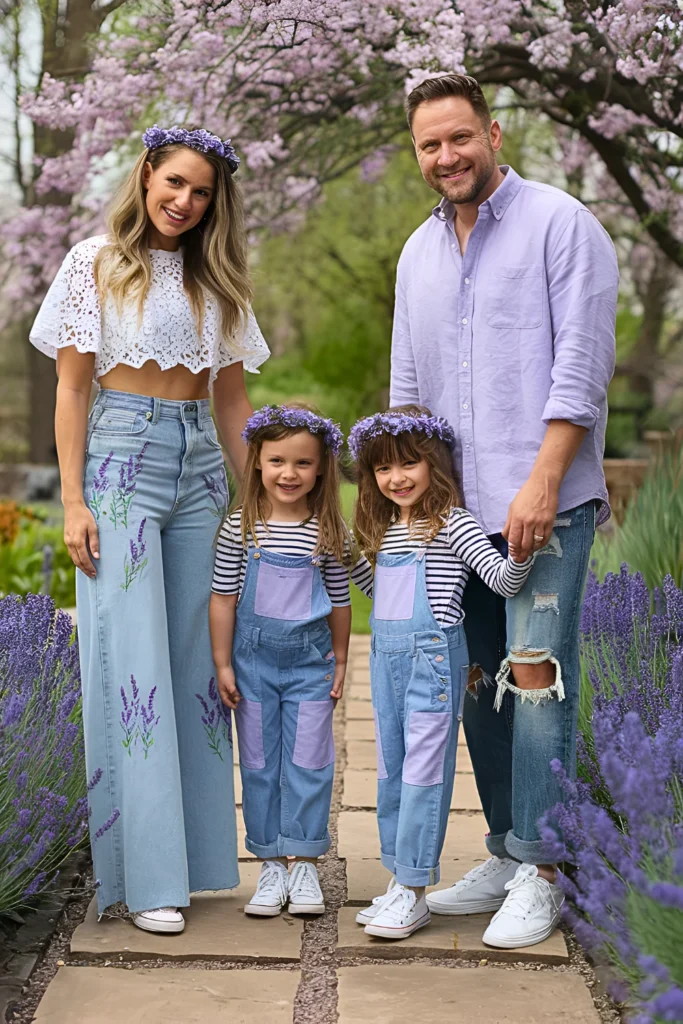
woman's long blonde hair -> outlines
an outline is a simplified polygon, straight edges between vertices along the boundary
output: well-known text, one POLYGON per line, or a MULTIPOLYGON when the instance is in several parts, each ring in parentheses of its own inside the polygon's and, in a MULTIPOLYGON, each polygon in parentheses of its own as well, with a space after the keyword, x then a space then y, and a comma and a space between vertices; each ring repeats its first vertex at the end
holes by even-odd
MULTIPOLYGON (((360 452, 356 463, 357 471, 358 493, 354 508, 353 532, 355 541, 373 565, 387 529, 394 520, 397 509, 396 504, 382 494, 375 478, 375 467, 408 460, 427 461, 430 472, 430 484, 423 497, 410 508, 409 527, 418 526, 418 536, 427 543, 434 539, 445 524, 451 508, 461 506, 461 497, 454 471, 451 452, 447 444, 436 436, 430 438, 420 431, 406 432, 395 435, 385 431, 369 439, 360 452)), ((387 410, 391 413, 417 416, 433 414, 426 408, 416 405, 406 405, 387 410)))
MULTIPOLYGON (((205 290, 214 296, 219 307, 223 337, 227 340, 241 336, 241 328, 246 321, 252 296, 252 286, 248 266, 243 200, 240 187, 233 179, 226 160, 212 152, 199 154, 215 169, 215 192, 202 222, 179 237, 183 253, 183 283, 200 334, 205 310, 205 290)), ((143 173, 147 162, 156 170, 176 152, 183 148, 182 144, 170 144, 153 150, 145 149, 113 202, 108 219, 108 232, 112 241, 100 249, 94 263, 95 280, 100 294, 109 293, 120 310, 125 299, 137 301, 140 316, 152 279, 148 242, 149 218, 146 207, 143 173)))
MULTIPOLYGON (((318 434, 311 434, 319 441, 321 453, 320 473, 314 486, 307 496, 309 513, 309 518, 317 517, 318 523, 318 540, 312 555, 330 554, 341 564, 349 564, 351 560, 351 537, 342 512, 340 498, 340 483, 338 459, 318 434)), ((261 522, 266 529, 269 512, 269 504, 258 464, 264 441, 278 441, 306 430, 301 427, 292 428, 276 423, 263 426, 249 438, 247 459, 242 482, 241 528, 244 547, 248 546, 249 540, 258 545, 256 530, 257 522, 261 522)), ((302 403, 287 403, 291 407, 303 408, 318 414, 316 409, 302 403)))

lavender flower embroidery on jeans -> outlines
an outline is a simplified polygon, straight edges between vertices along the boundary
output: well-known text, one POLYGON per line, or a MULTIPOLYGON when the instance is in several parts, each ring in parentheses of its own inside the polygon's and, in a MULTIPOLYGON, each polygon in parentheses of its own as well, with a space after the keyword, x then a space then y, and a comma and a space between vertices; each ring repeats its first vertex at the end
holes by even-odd
POLYGON ((102 508, 105 495, 109 487, 109 482, 108 471, 109 465, 114 455, 114 451, 111 451, 101 464, 94 477, 91 489, 91 493, 90 508, 96 520, 99 521, 102 514, 106 514, 102 508))
POLYGON ((209 506, 210 513, 223 521, 227 512, 228 504, 228 498, 227 479, 224 472, 217 477, 212 476, 208 474, 203 474, 203 479, 213 506, 209 506))
POLYGON ((223 761, 222 745, 226 745, 228 749, 232 747, 232 723, 230 710, 223 704, 217 690, 214 677, 210 678, 208 689, 208 700, 198 693, 196 695, 202 706, 203 712, 201 720, 209 742, 209 747, 223 761))
POLYGON ((148 559, 145 555, 146 547, 143 537, 146 520, 146 516, 141 520, 136 541, 131 538, 129 541, 129 553, 124 558, 124 583, 121 584, 121 588, 127 591, 135 580, 141 578, 144 571, 148 563, 148 559))
POLYGON ((128 528, 128 516, 133 499, 135 495, 137 478, 142 470, 144 456, 149 446, 149 440, 143 446, 137 456, 130 455, 127 461, 122 463, 119 470, 119 483, 113 492, 109 507, 109 517, 116 529, 120 523, 124 528, 128 528))
POLYGON ((120 690, 123 707, 120 718, 120 724, 124 733, 122 744, 130 757, 132 757, 132 749, 139 740, 146 760, 150 750, 154 743, 153 732, 160 720, 160 715, 156 714, 154 704, 157 686, 152 687, 146 702, 141 699, 139 688, 133 675, 131 675, 131 682, 132 696, 129 698, 124 687, 120 690))

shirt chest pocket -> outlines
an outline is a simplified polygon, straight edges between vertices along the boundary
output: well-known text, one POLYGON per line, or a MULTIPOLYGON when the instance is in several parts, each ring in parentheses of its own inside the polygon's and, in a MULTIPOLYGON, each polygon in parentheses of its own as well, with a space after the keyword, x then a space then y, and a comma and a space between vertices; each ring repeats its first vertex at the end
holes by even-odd
POLYGON ((492 328, 511 329, 534 329, 542 326, 544 317, 544 280, 543 265, 499 265, 492 270, 487 280, 485 316, 487 325, 492 328))

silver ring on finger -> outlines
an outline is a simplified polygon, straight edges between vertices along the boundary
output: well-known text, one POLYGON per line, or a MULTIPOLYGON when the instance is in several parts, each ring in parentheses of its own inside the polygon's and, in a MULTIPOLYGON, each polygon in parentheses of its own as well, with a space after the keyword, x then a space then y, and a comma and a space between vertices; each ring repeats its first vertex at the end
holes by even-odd
POLYGON ((544 539, 544 535, 534 535, 534 540, 537 541, 542 542, 544 539))

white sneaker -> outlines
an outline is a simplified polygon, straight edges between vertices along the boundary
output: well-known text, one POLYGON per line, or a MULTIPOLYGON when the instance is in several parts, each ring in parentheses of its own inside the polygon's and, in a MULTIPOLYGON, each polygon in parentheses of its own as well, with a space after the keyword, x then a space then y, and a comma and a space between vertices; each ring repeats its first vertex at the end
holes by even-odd
POLYGON ((428 907, 424 895, 418 899, 414 891, 397 883, 390 894, 385 896, 374 918, 365 927, 366 934, 393 939, 401 939, 406 938, 419 929, 429 924, 431 919, 428 907))
POLYGON ((560 888, 539 876, 536 865, 520 864, 513 880, 507 883, 506 888, 509 893, 502 907, 494 916, 484 934, 483 941, 490 946, 509 949, 528 946, 542 942, 552 934, 559 922, 561 909, 565 898, 560 888))
POLYGON ((315 865, 307 861, 297 861, 292 869, 289 879, 289 914, 323 914, 325 910, 324 898, 319 883, 318 874, 315 865))
POLYGON ((180 933, 184 931, 185 923, 182 913, 176 907, 166 907, 133 914, 132 919, 134 924, 139 928, 146 931, 157 933, 180 933))
POLYGON ((395 878, 392 876, 385 893, 374 898, 371 905, 359 911, 356 916, 356 923, 365 926, 373 920, 386 899, 392 892, 397 884, 395 878))
POLYGON ((245 905, 244 912, 249 915, 256 916, 273 917, 279 915, 287 902, 288 873, 286 867, 278 861, 267 860, 263 863, 256 891, 250 902, 245 905))
POLYGON ((494 856, 465 874, 463 878, 448 889, 432 892, 427 897, 427 903, 431 912, 443 915, 463 915, 495 911, 501 908, 506 898, 506 886, 514 877, 519 863, 509 858, 499 858, 494 856))

